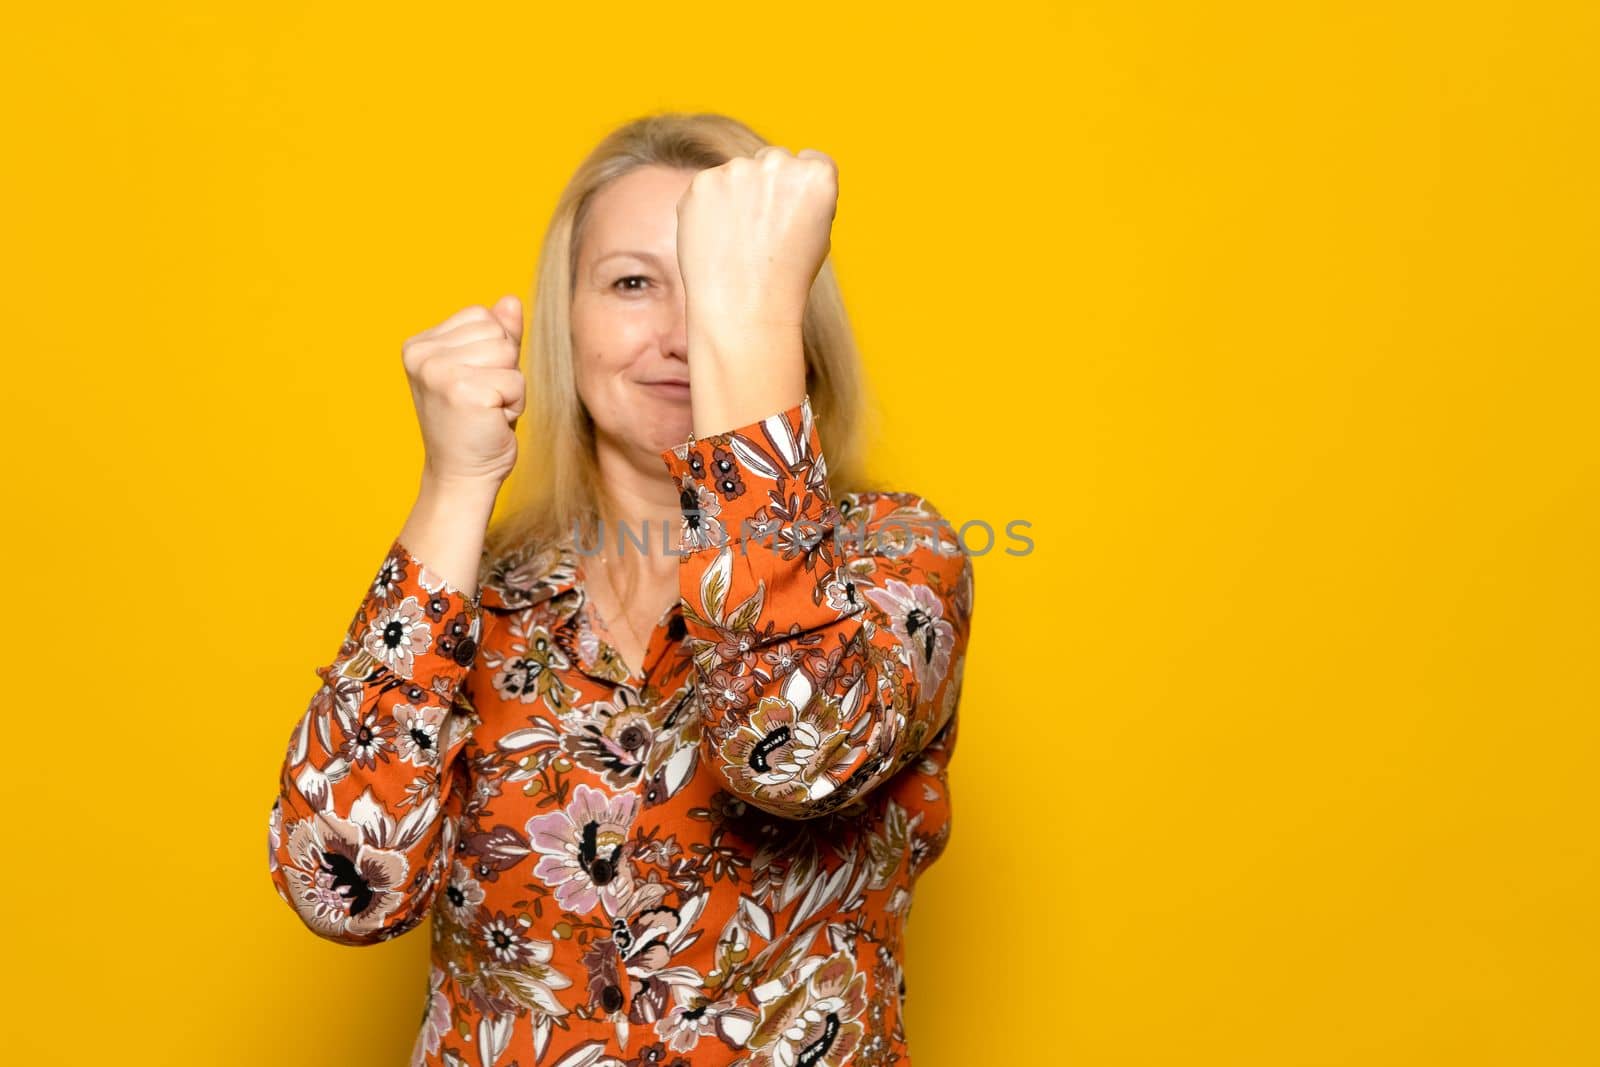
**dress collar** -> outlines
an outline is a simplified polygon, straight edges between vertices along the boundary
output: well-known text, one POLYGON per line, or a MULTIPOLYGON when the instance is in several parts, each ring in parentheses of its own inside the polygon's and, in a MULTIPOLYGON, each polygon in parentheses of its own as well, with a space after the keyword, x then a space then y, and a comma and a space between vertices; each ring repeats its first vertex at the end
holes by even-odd
MULTIPOLYGON (((580 557, 570 535, 559 542, 526 545, 485 563, 480 588, 480 605, 488 611, 517 612, 550 601, 550 624, 558 633, 557 641, 569 652, 579 669, 593 678, 618 685, 630 679, 618 653, 593 630, 585 604, 587 597, 579 576, 580 557)), ((659 660, 681 636, 681 623, 673 625, 674 616, 681 618, 681 604, 672 604, 656 625, 666 627, 665 636, 653 629, 640 670, 648 678, 659 660)))
POLYGON ((483 607, 503 611, 521 610, 578 588, 578 557, 570 537, 558 542, 542 544, 529 543, 486 563, 480 586, 480 602, 483 607))

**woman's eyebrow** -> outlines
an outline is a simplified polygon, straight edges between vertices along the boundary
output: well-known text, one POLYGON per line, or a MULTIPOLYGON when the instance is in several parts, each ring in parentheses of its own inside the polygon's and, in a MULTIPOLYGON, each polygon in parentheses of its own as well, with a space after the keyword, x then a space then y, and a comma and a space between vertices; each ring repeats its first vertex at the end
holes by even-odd
POLYGON ((660 258, 653 253, 640 250, 614 250, 599 257, 595 262, 596 268, 610 259, 618 257, 632 257, 649 262, 659 267, 661 263, 660 258))

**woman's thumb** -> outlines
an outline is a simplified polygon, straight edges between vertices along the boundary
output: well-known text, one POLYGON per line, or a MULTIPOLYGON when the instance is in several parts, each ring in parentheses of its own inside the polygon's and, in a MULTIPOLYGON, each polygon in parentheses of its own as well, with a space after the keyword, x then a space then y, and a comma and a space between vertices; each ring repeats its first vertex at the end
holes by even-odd
POLYGON ((514 340, 520 343, 523 327, 521 301, 516 295, 507 294, 499 299, 491 309, 494 315, 514 340))

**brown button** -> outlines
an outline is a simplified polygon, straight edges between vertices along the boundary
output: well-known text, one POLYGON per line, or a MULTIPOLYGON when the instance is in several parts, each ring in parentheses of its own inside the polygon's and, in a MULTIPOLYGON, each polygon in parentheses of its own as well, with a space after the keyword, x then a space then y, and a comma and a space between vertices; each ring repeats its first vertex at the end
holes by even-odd
POLYGON ((607 984, 601 992, 600 1000, 602 1008, 608 1013, 619 1010, 623 1005, 623 995, 621 989, 616 984, 607 984))
POLYGON ((477 648, 476 642, 470 637, 464 637, 456 645, 453 652, 453 659, 460 666, 470 666, 475 658, 477 648))

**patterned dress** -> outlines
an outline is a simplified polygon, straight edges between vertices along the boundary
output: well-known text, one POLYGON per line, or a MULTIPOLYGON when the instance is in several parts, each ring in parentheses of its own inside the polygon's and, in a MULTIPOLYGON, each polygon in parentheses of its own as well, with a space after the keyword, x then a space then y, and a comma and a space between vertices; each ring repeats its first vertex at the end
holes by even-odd
POLYGON ((782 1065, 910 1064, 903 1025, 905 929, 916 879, 944 850, 952 824, 947 778, 973 603, 972 565, 950 524, 917 494, 876 491, 832 497, 809 398, 770 417, 660 453, 681 495, 683 518, 664 549, 679 554, 681 597, 656 624, 637 672, 601 637, 580 580, 578 542, 532 545, 483 561, 479 594, 466 596, 394 541, 290 739, 269 821, 269 869, 278 893, 312 932, 343 944, 368 945, 403 935, 431 915, 432 961, 412 1064, 590 1067, 690 1064, 782 1065))

